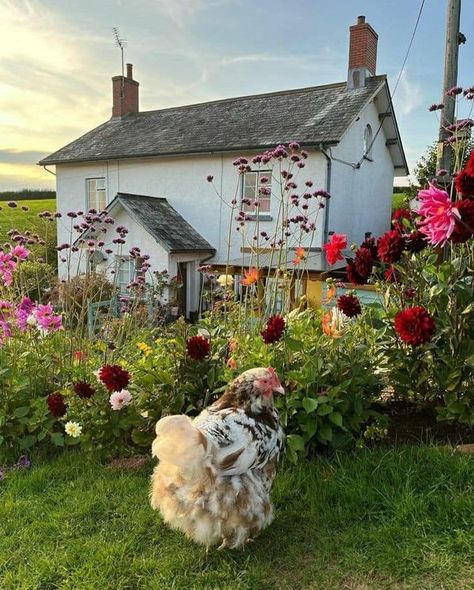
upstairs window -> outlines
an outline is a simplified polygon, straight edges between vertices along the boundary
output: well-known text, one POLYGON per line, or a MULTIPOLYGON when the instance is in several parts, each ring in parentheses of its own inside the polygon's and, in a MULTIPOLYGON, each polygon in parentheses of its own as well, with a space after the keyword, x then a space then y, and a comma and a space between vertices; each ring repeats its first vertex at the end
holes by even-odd
POLYGON ((87 208, 90 209, 96 209, 97 211, 101 211, 105 209, 106 205, 106 197, 105 178, 96 178, 86 179, 86 186, 87 208))
POLYGON ((244 173, 242 187, 242 210, 249 214, 270 213, 271 197, 271 181, 272 175, 271 171, 256 171, 244 173), (254 202, 259 202, 259 207, 255 206, 254 202))
POLYGON ((370 159, 372 158, 372 148, 373 136, 372 129, 370 125, 371 124, 367 124, 364 131, 364 156, 370 159))

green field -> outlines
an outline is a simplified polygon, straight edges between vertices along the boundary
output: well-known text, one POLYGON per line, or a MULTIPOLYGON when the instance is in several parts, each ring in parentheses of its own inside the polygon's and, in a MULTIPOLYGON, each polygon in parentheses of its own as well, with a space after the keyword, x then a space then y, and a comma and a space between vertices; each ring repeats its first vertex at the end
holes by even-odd
POLYGON ((45 200, 29 200, 17 201, 17 208, 9 208, 6 201, 0 201, 1 212, 0 210, 0 242, 8 241, 8 231, 12 229, 17 229, 20 231, 30 230, 42 234, 44 234, 46 224, 48 224, 48 233, 51 232, 50 227, 55 229, 56 224, 53 222, 47 222, 37 217, 37 214, 43 211, 50 211, 54 212, 56 209, 56 203, 55 199, 49 199, 45 200), (22 206, 26 206, 30 209, 26 212, 22 210, 22 206))
POLYGON ((275 522, 244 550, 209 552, 167 528, 147 504, 151 464, 135 472, 105 469, 97 459, 73 452, 35 463, 31 469, 10 471, 0 486, 0 589, 125 590, 238 590, 466 590, 474 588, 474 457, 445 448, 421 447, 367 449, 280 469, 273 495, 276 508, 275 522))

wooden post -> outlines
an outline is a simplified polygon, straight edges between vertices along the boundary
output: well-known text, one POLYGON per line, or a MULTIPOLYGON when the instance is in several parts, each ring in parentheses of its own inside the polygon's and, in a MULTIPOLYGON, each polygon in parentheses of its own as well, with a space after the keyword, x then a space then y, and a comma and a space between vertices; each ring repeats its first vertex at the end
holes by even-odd
POLYGON ((456 97, 446 96, 446 92, 453 87, 457 85, 458 69, 458 59, 460 36, 460 24, 461 0, 448 0, 447 6, 446 38, 443 89, 441 101, 445 106, 441 112, 437 158, 437 170, 444 169, 448 171, 448 178, 451 174, 452 146, 445 144, 445 140, 449 137, 450 133, 446 131, 446 127, 454 123, 455 111, 456 97))

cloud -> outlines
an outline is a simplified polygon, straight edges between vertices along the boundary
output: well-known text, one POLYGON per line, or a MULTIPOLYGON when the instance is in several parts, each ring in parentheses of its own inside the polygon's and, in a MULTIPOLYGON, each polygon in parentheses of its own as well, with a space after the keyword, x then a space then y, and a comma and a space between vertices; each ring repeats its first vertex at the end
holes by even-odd
POLYGON ((236 0, 156 0, 157 4, 161 11, 171 19, 174 23, 180 27, 184 27, 186 21, 198 13, 209 10, 214 10, 233 1, 235 4, 236 0))
POLYGON ((49 152, 38 151, 32 150, 26 151, 16 150, 0 149, 0 163, 13 164, 36 164, 40 160, 46 156, 49 152))
POLYGON ((415 109, 423 103, 423 93, 421 84, 410 80, 406 69, 402 71, 402 72, 397 90, 394 99, 394 101, 397 113, 400 113, 405 116, 410 114, 415 109))

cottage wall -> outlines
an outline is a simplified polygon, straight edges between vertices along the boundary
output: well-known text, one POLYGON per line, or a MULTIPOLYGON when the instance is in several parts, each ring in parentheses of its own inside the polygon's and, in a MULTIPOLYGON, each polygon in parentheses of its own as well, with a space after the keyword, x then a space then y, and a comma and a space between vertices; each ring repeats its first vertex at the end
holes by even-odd
POLYGON ((364 153, 364 135, 367 125, 370 124, 374 138, 380 125, 377 107, 372 100, 361 112, 358 119, 348 130, 338 145, 331 150, 333 157, 346 162, 346 164, 332 159, 331 190, 332 197, 330 202, 328 230, 348 234, 350 242, 360 243, 364 238, 365 232, 371 232, 376 237, 390 228, 394 170, 393 162, 386 144, 386 137, 382 128, 374 141, 370 157, 373 161, 363 160, 359 169, 355 169, 347 164, 359 162, 364 153))

